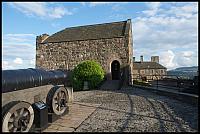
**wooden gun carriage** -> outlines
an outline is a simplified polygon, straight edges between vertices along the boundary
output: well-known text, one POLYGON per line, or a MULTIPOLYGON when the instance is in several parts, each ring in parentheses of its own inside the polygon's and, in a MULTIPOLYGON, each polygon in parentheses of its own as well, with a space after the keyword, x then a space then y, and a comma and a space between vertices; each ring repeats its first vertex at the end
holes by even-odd
POLYGON ((28 68, 30 69, 7 70, 2 70, 2 90, 1 88, 2 94, 2 132, 27 132, 31 129, 34 122, 34 109, 32 105, 40 101, 44 102, 48 107, 48 113, 52 113, 56 115, 62 116, 69 110, 68 105, 73 99, 73 90, 71 87, 67 87, 67 80, 69 79, 68 72, 60 70, 46 71, 42 69, 36 69, 28 68))

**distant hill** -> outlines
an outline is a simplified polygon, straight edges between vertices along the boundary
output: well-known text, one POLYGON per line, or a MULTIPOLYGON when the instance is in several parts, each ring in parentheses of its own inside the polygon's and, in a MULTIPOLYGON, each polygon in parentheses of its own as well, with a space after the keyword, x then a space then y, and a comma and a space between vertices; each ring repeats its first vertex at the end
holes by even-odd
POLYGON ((193 79, 193 77, 197 75, 198 66, 193 66, 191 67, 185 67, 175 68, 177 69, 167 71, 167 74, 170 75, 175 75, 188 79, 193 79))
POLYGON ((198 68, 198 66, 194 66, 190 67, 180 67, 173 70, 169 70, 172 71, 176 71, 189 72, 197 72, 198 68))

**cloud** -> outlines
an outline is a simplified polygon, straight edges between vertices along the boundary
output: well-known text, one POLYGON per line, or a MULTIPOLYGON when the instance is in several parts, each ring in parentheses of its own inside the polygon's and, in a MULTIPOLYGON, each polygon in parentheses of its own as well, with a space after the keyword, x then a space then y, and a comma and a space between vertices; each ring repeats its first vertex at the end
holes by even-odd
POLYGON ((11 44, 15 43, 13 44, 19 43, 23 44, 25 41, 26 45, 28 41, 30 44, 30 40, 36 37, 36 35, 34 34, 7 34, 3 36, 3 40, 4 40, 6 44, 11 44))
POLYGON ((48 15, 50 16, 48 17, 55 18, 61 18, 65 15, 72 15, 73 13, 69 11, 62 7, 55 7, 52 11, 52 13, 48 15))
POLYGON ((168 10, 160 10, 160 12, 165 12, 166 15, 171 15, 177 17, 183 17, 188 18, 192 17, 193 14, 197 12, 197 7, 198 7, 197 3, 189 2, 191 3, 188 3, 182 6, 174 6, 172 7, 168 10))
MULTIPOLYGON (((120 2, 80 2, 80 4, 84 6, 87 5, 90 7, 94 7, 104 5, 106 5, 118 3, 120 2)), ((127 2, 122 2, 125 3, 127 2)))
POLYGON ((177 4, 176 5, 172 4, 168 8, 164 7, 167 5, 163 4, 156 4, 155 6, 149 5, 147 9, 143 11, 140 17, 136 17, 133 21, 133 31, 134 55, 136 57, 140 57, 138 56, 143 55, 146 57, 150 57, 153 55, 161 55, 160 60, 162 64, 169 68, 173 68, 181 66, 186 65, 190 66, 199 64, 197 62, 198 55, 194 53, 198 53, 197 50, 198 45, 197 41, 198 37, 197 34, 198 26, 197 19, 198 21, 197 10, 197 3, 186 3, 181 5, 177 4), (155 15, 150 14, 146 14, 144 11, 152 10, 156 9, 155 15), (168 53, 171 57, 167 56, 168 53))
POLYGON ((147 2, 146 4, 149 9, 150 10, 146 10, 142 12, 145 14, 151 16, 155 15, 158 11, 159 8, 161 4, 160 2, 147 2))
POLYGON ((187 58, 190 58, 193 54, 193 52, 191 51, 184 51, 186 52, 182 52, 182 55, 187 58))
POLYGON ((81 5, 85 6, 86 4, 86 2, 80 2, 81 5))
POLYGON ((185 66, 193 66, 198 64, 197 53, 196 53, 193 51, 184 51, 177 53, 177 58, 176 56, 177 60, 176 60, 178 65, 182 67, 185 66))
POLYGON ((33 59, 35 59, 35 53, 36 49, 35 42, 35 35, 33 34, 4 34, 3 36, 2 49, 3 53, 2 58, 3 66, 3 70, 8 69, 13 69, 28 68, 35 67, 35 63, 33 59))
POLYGON ((10 65, 8 61, 2 61, 2 69, 5 70, 14 69, 14 68, 11 64, 10 65))
POLYGON ((16 58, 13 62, 17 64, 22 64, 23 62, 24 61, 20 58, 16 58))
POLYGON ((34 15, 41 16, 45 16, 47 12, 47 11, 46 7, 45 9, 46 3, 40 2, 14 2, 10 3, 11 6, 15 8, 21 12, 26 14, 27 15, 34 15))
POLYGON ((125 9, 126 8, 122 6, 122 4, 126 4, 128 2, 124 2, 122 3, 118 3, 113 5, 112 8, 113 11, 121 11, 125 9))
POLYGON ((35 59, 31 59, 33 60, 30 60, 30 64, 35 65, 35 59))
POLYGON ((13 37, 11 36, 18 37, 31 36, 36 36, 33 34, 6 34, 6 36, 13 37))
POLYGON ((160 7, 161 3, 159 2, 147 2, 146 5, 148 8, 153 9, 158 9, 160 7))
POLYGON ((168 68, 166 69, 172 69, 177 67, 177 65, 174 61, 175 55, 173 51, 171 50, 166 50, 168 51, 164 51, 160 53, 160 63, 166 67, 168 68))
POLYGON ((61 6, 51 6, 53 5, 52 3, 38 2, 13 2, 8 4, 10 5, 10 6, 14 8, 28 16, 34 16, 42 18, 49 18, 54 19, 61 18, 66 15, 72 15, 73 13, 66 8, 61 6))
POLYGON ((99 5, 103 5, 112 4, 114 2, 90 2, 89 6, 92 7, 98 6, 99 5))

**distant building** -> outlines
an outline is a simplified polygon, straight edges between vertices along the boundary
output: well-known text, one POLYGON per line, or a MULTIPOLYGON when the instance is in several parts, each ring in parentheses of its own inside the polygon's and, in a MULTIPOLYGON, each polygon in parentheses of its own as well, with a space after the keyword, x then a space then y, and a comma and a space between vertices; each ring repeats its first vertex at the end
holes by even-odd
POLYGON ((163 66, 160 64, 159 63, 159 56, 153 56, 151 57, 151 61, 143 61, 143 56, 140 56, 140 61, 135 61, 135 57, 133 57, 133 78, 136 79, 134 78, 138 78, 142 79, 141 78, 145 79, 150 80, 160 79, 163 78, 163 75, 167 75, 167 68, 163 66))

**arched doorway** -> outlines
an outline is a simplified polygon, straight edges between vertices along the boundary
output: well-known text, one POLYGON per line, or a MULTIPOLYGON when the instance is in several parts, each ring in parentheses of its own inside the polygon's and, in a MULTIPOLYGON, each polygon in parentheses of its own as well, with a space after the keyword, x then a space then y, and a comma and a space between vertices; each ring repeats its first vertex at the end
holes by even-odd
POLYGON ((111 70, 112 76, 112 80, 119 80, 120 78, 120 63, 116 60, 114 60, 111 64, 111 70))

